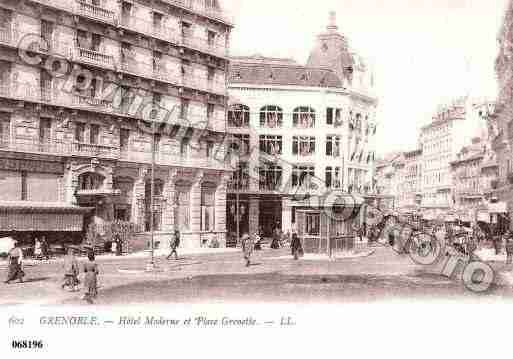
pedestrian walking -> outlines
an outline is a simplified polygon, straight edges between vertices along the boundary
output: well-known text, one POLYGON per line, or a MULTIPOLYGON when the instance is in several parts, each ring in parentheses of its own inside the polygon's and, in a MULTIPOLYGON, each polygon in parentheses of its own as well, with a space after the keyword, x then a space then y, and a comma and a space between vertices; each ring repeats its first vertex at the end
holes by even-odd
POLYGON ((117 242, 116 249, 116 256, 122 256, 122 246, 123 242, 120 235, 118 234, 116 237, 116 244, 117 242))
POLYGON ((167 257, 167 261, 168 260, 174 255, 175 256, 175 260, 178 260, 177 248, 179 247, 180 243, 180 234, 179 230, 175 230, 175 231, 171 237, 170 242, 170 248, 171 252, 170 253, 167 257))
POLYGON ((67 286, 73 293, 78 289, 77 287, 79 283, 78 277, 79 273, 79 267, 78 262, 75 256, 74 249, 69 246, 67 254, 64 258, 63 266, 64 272, 64 282, 61 286, 62 289, 65 289, 67 286))
POLYGON ((246 262, 246 267, 249 267, 250 265, 251 256, 253 252, 255 244, 254 243, 253 239, 249 234, 245 233, 242 237, 241 241, 242 245, 243 255, 244 253, 244 258, 246 262))
POLYGON ((512 264, 513 256, 513 234, 510 232, 508 232, 508 234, 506 237, 506 243, 505 247, 507 256, 506 264, 512 264))
POLYGON ((23 278, 25 274, 23 270, 23 254, 22 250, 19 245, 19 242, 15 240, 14 243, 14 247, 9 251, 8 256, 8 270, 7 277, 5 283, 8 284, 12 281, 18 279, 20 283, 23 282, 23 278))
POLYGON ((499 255, 501 250, 502 239, 501 236, 494 236, 493 241, 493 243, 495 251, 495 255, 499 255))
POLYGON ((294 260, 298 260, 298 258, 303 256, 303 250, 301 242, 296 232, 292 234, 291 247, 291 253, 294 258, 294 260))
POLYGON ((473 238, 469 237, 468 239, 467 237, 466 247, 466 251, 470 261, 473 259, 475 250, 477 249, 477 246, 473 238))
POLYGON ((83 298, 85 300, 90 304, 93 304, 93 299, 97 298, 98 290, 98 279, 99 271, 98 266, 95 261, 95 257, 93 253, 88 253, 88 262, 84 263, 83 269, 84 273, 84 284, 85 294, 83 298))
POLYGON ((45 236, 42 236, 41 241, 41 245, 42 257, 48 260, 50 259, 49 254, 49 246, 45 236))
POLYGON ((117 248, 118 244, 117 242, 117 238, 114 238, 111 243, 111 247, 110 251, 112 254, 116 253, 117 255, 117 248))
POLYGON ((38 260, 41 260, 42 258, 42 249, 41 242, 36 236, 35 240, 34 249, 34 258, 38 260))

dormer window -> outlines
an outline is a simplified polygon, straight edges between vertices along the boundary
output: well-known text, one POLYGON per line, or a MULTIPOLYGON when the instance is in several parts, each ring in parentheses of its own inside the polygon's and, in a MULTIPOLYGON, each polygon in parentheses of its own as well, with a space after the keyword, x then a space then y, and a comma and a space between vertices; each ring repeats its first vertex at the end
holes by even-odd
POLYGON ((274 76, 272 72, 270 72, 269 77, 270 80, 274 80, 274 76))
POLYGON ((308 74, 305 73, 301 75, 301 80, 304 81, 308 81, 308 74))
POLYGON ((242 78, 241 74, 240 72, 236 72, 234 75, 234 79, 239 80, 243 79, 242 78))
POLYGON ((327 43, 323 43, 322 48, 322 49, 325 53, 328 49, 328 47, 327 43))

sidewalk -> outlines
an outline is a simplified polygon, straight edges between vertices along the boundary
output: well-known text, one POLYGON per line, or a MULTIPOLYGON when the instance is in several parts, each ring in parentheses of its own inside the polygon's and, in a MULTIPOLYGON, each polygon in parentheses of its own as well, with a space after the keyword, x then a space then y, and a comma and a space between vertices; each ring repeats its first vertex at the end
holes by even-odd
MULTIPOLYGON (((236 248, 178 248, 178 252, 179 256, 188 255, 214 254, 227 253, 234 253, 242 251, 236 248)), ((150 251, 141 251, 121 256, 117 256, 111 253, 98 255, 94 258, 98 261, 114 260, 128 260, 138 258, 149 258, 150 254, 150 251)), ((52 258, 49 260, 38 260, 30 259, 24 260, 24 265, 29 266, 33 266, 44 263, 53 263, 62 261, 63 256, 56 258, 52 258)), ((159 249, 154 251, 154 256, 157 257, 166 256, 170 253, 169 249, 159 249)), ((3 268, 7 267, 7 261, 0 261, 0 268, 3 268)), ((77 257, 77 260, 85 260, 87 257, 77 257)))

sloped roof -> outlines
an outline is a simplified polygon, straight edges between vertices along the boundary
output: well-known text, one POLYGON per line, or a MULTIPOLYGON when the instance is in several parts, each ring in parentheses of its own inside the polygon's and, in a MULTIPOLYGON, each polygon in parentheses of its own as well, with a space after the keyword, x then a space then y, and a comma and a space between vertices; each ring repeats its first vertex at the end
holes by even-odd
POLYGON ((230 64, 229 82, 235 84, 239 83, 244 84, 273 85, 296 86, 319 87, 330 87, 343 88, 342 83, 335 73, 328 69, 314 68, 293 64, 288 65, 283 63, 279 64, 275 62, 270 63, 258 62, 243 62, 235 60, 230 64))

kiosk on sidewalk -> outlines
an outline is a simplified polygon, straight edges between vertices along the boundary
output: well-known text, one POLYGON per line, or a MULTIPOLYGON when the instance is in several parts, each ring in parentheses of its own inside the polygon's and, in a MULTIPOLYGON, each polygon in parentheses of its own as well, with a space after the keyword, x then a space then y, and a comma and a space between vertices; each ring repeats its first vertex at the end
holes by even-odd
POLYGON ((360 210, 363 204, 363 199, 351 195, 346 194, 340 195, 334 205, 320 202, 313 206, 303 206, 301 202, 295 204, 296 227, 305 253, 316 254, 323 254, 334 258, 338 253, 351 252, 357 248, 360 240, 358 230, 363 228, 362 215, 360 210))

